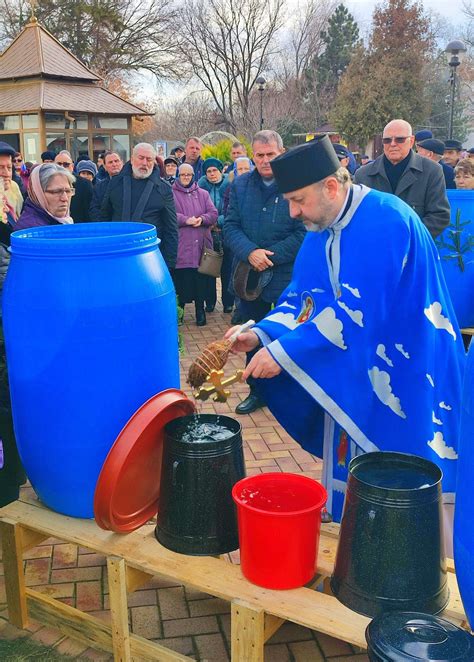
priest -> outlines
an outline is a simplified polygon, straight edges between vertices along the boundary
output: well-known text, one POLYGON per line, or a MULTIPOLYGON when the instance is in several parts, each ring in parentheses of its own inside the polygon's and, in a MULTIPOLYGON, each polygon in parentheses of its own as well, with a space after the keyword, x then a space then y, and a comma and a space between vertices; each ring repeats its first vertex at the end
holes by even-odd
POLYGON ((250 331, 240 335, 235 351, 256 351, 242 378, 254 377, 262 396, 277 419, 302 447, 324 460, 323 481, 328 491, 328 510, 336 521, 340 521, 350 459, 362 453, 376 450, 412 453, 434 461, 443 471, 444 502, 451 505, 454 500, 462 377, 465 357, 461 336, 445 283, 436 247, 418 215, 398 197, 351 183, 350 175, 340 164, 327 135, 297 147, 270 162, 279 190, 288 201, 291 216, 305 224, 307 234, 295 262, 292 279, 273 310, 250 331))

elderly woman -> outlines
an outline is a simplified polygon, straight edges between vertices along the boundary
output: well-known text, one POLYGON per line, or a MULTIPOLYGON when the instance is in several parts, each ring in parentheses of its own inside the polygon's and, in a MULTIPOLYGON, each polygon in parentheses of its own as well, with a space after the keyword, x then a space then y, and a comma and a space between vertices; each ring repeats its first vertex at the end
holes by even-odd
POLYGON ((211 229, 217 222, 218 212, 211 200, 208 192, 200 188, 194 180, 194 170, 190 164, 184 163, 179 167, 178 178, 172 186, 177 215, 179 232, 178 249, 178 254, 174 276, 175 284, 180 305, 194 301, 196 316, 196 326, 206 326, 206 317, 204 307, 204 301, 209 288, 210 277, 202 274, 197 271, 204 248, 213 248, 211 229))
POLYGON ((460 190, 474 190, 474 160, 467 158, 458 162, 455 168, 455 180, 456 188, 460 190))
POLYGON ((47 163, 34 167, 31 173, 28 188, 28 198, 25 203, 24 208, 16 225, 16 229, 23 229, 37 226, 63 224, 69 224, 73 222, 69 212, 71 199, 74 194, 74 186, 75 178, 71 172, 62 167, 52 163, 47 163))

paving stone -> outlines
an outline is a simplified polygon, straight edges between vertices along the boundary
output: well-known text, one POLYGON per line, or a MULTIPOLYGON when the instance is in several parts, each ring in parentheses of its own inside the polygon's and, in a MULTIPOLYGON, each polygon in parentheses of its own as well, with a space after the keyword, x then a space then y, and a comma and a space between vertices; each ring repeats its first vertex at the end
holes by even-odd
POLYGON ((131 608, 131 620, 133 633, 148 639, 154 639, 162 637, 162 632, 158 610, 155 606, 141 606, 137 607, 131 608))
POLYGON ((329 658, 332 657, 348 655, 352 654, 353 652, 349 644, 337 639, 321 633, 315 633, 316 638, 325 656, 329 658))
POLYGON ((55 647, 55 651, 60 654, 73 657, 74 656, 80 656, 84 651, 88 649, 88 646, 72 639, 68 637, 58 643, 55 647))
POLYGON ((290 455, 289 457, 279 458, 276 461, 281 470, 285 472, 290 472, 297 473, 300 471, 300 467, 290 455))
POLYGON ((6 621, 0 621, 0 638, 4 640, 12 640, 29 636, 29 634, 26 630, 22 630, 12 625, 6 621))
POLYGON ((294 659, 294 662, 324 662, 325 659, 316 641, 313 640, 307 641, 288 644, 294 659))
POLYGON ((97 650, 90 648, 81 653, 81 660, 91 660, 94 662, 113 662, 113 656, 105 652, 97 650))
POLYGON ((210 598, 191 602, 189 605, 189 609, 191 617, 226 613, 230 613, 231 608, 229 602, 218 598, 210 598))
POLYGON ((86 612, 101 610, 103 608, 102 589, 101 581, 90 581, 88 582, 76 582, 76 603, 77 609, 86 612))
POLYGON ((76 582, 81 581, 89 581, 101 579, 102 571, 101 567, 86 567, 82 568, 73 568, 57 570, 52 570, 51 575, 51 583, 62 583, 70 581, 76 582))
POLYGON ((43 627, 33 634, 32 633, 31 639, 47 646, 53 646, 57 643, 65 638, 64 634, 59 631, 59 630, 51 628, 43 627))
POLYGON ((285 622, 271 638, 268 643, 284 643, 292 641, 303 641, 313 639, 312 631, 307 628, 291 622, 285 622))
POLYGON ((164 647, 190 657, 196 658, 192 637, 178 637, 176 638, 171 638, 156 640, 156 642, 164 647))
POLYGON ((25 586, 35 586, 48 583, 50 572, 50 558, 40 559, 33 559, 25 562, 25 586))
POLYGON ((358 654, 354 655, 346 656, 328 657, 326 658, 328 662, 370 662, 369 657, 365 654, 358 654))
POLYGON ((78 549, 76 545, 70 544, 60 544, 54 546, 53 559, 53 569, 69 568, 77 566, 78 549))
POLYGON ((185 587, 185 592, 187 601, 188 600, 197 600, 206 599, 211 597, 210 595, 201 591, 199 591, 190 587, 185 587))
POLYGON ((167 621, 163 622, 164 636, 167 637, 174 637, 184 635, 184 636, 215 633, 219 631, 217 621, 215 616, 209 616, 205 617, 190 618, 167 621))
POLYGON ((100 554, 90 553, 92 554, 79 554, 77 566, 81 567, 106 566, 107 561, 105 556, 100 554))
POLYGON ((194 637, 198 649, 200 662, 227 662, 229 658, 228 652, 225 646, 223 638, 220 634, 215 634, 211 635, 202 635, 194 637))
POLYGON ((187 603, 185 597, 184 587, 180 586, 171 588, 158 590, 158 601, 162 620, 167 620, 183 618, 188 618, 190 615, 187 603))
POLYGON ((49 544, 35 547, 23 553, 23 559, 27 560, 39 558, 50 558, 52 555, 53 546, 49 544))
POLYGON ((290 655, 287 645, 282 643, 283 644, 266 644, 264 648, 264 662, 293 662, 290 655))
POLYGON ((41 585, 37 590, 43 594, 47 595, 52 598, 66 598, 74 596, 75 588, 75 583, 65 583, 63 584, 57 584, 53 585, 51 584, 41 585))

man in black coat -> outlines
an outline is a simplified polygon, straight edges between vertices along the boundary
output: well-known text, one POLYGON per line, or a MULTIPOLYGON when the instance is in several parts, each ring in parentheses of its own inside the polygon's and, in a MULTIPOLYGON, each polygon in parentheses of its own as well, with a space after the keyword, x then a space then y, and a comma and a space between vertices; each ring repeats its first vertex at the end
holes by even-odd
POLYGON ((106 176, 95 183, 92 200, 90 206, 90 215, 91 221, 102 221, 101 212, 101 206, 111 178, 119 174, 123 167, 123 162, 120 156, 115 152, 107 151, 104 155, 103 167, 106 176))
POLYGON ((160 249, 167 266, 171 272, 175 267, 178 247, 178 229, 176 213, 172 191, 170 186, 160 178, 160 173, 156 165, 156 153, 151 144, 141 143, 134 147, 130 161, 126 163, 121 172, 111 179, 101 206, 101 221, 139 221, 155 225, 158 236, 161 240, 160 249))
MULTIPOLYGON (((76 176, 76 180, 74 185, 75 193, 71 200, 70 210, 70 214, 73 219, 74 223, 88 222, 91 220, 89 214, 89 209, 92 198, 93 188, 90 182, 83 178, 76 176)), ((67 150, 62 150, 55 158, 54 162, 74 174, 74 164, 71 155, 67 150)))
POLYGON ((455 189, 456 185, 454 179, 454 169, 450 166, 442 161, 445 149, 445 144, 440 140, 433 138, 429 139, 426 139, 416 143, 417 152, 423 157, 425 157, 437 163, 442 167, 446 185, 446 189, 455 189))
POLYGON ((450 223, 450 208, 446 194, 446 188, 442 168, 437 164, 414 153, 412 149, 415 141, 411 125, 404 120, 399 119, 390 121, 384 128, 382 141, 384 153, 373 162, 358 169, 355 174, 355 183, 365 185, 376 190, 394 194, 408 204, 419 216, 433 238, 437 237, 450 223))

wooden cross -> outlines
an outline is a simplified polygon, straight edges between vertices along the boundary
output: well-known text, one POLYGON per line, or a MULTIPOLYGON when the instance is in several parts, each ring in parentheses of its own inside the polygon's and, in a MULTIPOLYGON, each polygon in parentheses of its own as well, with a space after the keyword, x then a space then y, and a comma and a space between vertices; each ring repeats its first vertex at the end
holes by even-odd
POLYGON ((234 374, 224 380, 224 370, 212 370, 206 380, 206 384, 202 385, 193 395, 198 400, 207 401, 212 394, 214 402, 226 402, 231 393, 225 387, 241 380, 243 370, 237 370, 234 374))

